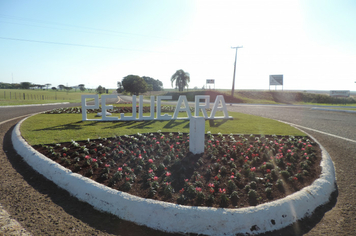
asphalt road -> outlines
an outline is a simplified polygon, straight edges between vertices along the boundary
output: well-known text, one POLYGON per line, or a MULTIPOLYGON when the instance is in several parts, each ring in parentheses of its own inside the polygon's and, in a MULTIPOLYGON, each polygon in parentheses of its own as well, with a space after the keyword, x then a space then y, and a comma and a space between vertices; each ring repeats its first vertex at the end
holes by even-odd
MULTIPOLYGON (((329 211, 324 216, 318 224, 305 235, 356 235, 356 185, 355 181, 356 173, 356 114, 329 111, 313 110, 308 106, 261 105, 243 105, 235 104, 231 105, 227 104, 228 110, 261 116, 294 124, 299 128, 316 138, 325 148, 329 153, 335 164, 338 188, 338 196, 336 205, 329 211)), ((67 107, 74 106, 72 103, 65 105, 53 105, 40 106, 0 108, 0 126, 4 126, 3 121, 59 107, 67 107)), ((16 123, 18 119, 12 121, 12 123, 16 123)))

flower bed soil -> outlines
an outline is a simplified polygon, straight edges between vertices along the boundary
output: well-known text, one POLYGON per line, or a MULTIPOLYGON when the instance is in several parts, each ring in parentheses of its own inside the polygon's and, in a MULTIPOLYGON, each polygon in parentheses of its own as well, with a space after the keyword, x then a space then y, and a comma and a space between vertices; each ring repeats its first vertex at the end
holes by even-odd
POLYGON ((36 150, 72 171, 117 190, 124 191, 140 197, 192 206, 206 206, 230 208, 239 208, 253 206, 283 198, 309 185, 321 175, 321 152, 319 146, 308 137, 235 135, 218 135, 206 134, 205 153, 194 156, 189 150, 189 135, 181 133, 158 133, 140 134, 110 138, 33 146, 36 150))

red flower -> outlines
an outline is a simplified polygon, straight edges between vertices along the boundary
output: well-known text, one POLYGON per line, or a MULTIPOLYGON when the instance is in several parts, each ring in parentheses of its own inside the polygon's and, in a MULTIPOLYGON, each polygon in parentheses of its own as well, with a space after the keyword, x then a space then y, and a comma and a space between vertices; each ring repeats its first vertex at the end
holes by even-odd
POLYGON ((219 180, 219 177, 217 176, 214 177, 215 180, 219 180))
POLYGON ((180 191, 179 189, 179 193, 182 193, 180 194, 185 193, 183 192, 185 191, 183 187, 180 191))
POLYGON ((121 172, 123 170, 122 167, 119 167, 118 170, 119 171, 121 172))
POLYGON ((210 188, 209 191, 212 195, 214 193, 214 189, 212 188, 210 188))
POLYGON ((153 163, 153 160, 151 159, 148 160, 149 163, 153 163))
POLYGON ((198 187, 196 187, 196 191, 201 192, 202 190, 202 188, 198 187))
POLYGON ((272 171, 269 169, 267 169, 266 172, 269 173, 272 171))
POLYGON ((213 183, 209 183, 208 186, 209 187, 213 188, 214 187, 215 187, 213 183))
POLYGON ((86 154, 85 159, 89 159, 90 157, 91 156, 87 155, 86 154))
POLYGON ((166 172, 165 176, 167 177, 171 176, 171 173, 170 172, 166 172))
POLYGON ((219 193, 226 193, 226 189, 225 188, 223 189, 219 188, 219 193))
POLYGON ((252 167, 250 170, 253 172, 256 171, 256 167, 252 167))
POLYGON ((97 159, 93 158, 92 160, 93 162, 97 162, 97 159))
POLYGON ((66 157, 68 155, 65 153, 63 153, 63 156, 66 157))

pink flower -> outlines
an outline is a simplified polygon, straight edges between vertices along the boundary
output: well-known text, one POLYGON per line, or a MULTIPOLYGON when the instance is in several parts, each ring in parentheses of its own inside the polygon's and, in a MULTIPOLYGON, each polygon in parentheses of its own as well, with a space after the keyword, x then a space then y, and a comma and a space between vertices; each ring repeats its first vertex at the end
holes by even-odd
POLYGON ((252 167, 250 170, 253 172, 256 171, 256 167, 252 167))
POLYGON ((156 177, 155 175, 153 179, 155 180, 153 181, 155 181, 159 180, 158 179, 157 175, 156 177))
POLYGON ((161 142, 157 141, 156 144, 159 144, 161 142))
POLYGON ((214 193, 214 189, 212 188, 210 188, 209 191, 212 195, 214 193))
POLYGON ((231 174, 230 179, 234 179, 235 178, 233 174, 232 176, 231 174))
POLYGON ((167 177, 171 176, 171 173, 170 172, 166 172, 165 176, 167 177))
POLYGON ((176 142, 176 145, 180 145, 180 142, 176 142))
POLYGON ((119 171, 121 172, 123 170, 122 167, 119 167, 118 170, 119 171))
POLYGON ((153 160, 151 159, 148 160, 149 163, 153 163, 153 160))
POLYGON ((130 181, 130 178, 128 177, 125 178, 126 181, 130 181))
POLYGON ((185 183, 186 182, 190 181, 188 179, 184 179, 185 183))
POLYGON ((110 167, 110 164, 105 164, 105 167, 110 167))
POLYGON ((226 193, 226 189, 225 188, 223 189, 219 188, 219 193, 226 193))
POLYGON ((148 172, 151 173, 154 171, 150 168, 148 172))
POLYGON ((97 162, 97 159, 93 158, 92 160, 93 162, 97 162))
POLYGON ((183 187, 180 191, 179 189, 179 193, 182 193, 180 194, 185 193, 183 192, 185 191, 183 187))
POLYGON ((208 186, 209 187, 213 188, 214 187, 215 187, 213 183, 209 183, 208 186))
POLYGON ((87 155, 86 154, 85 159, 89 159, 90 157, 91 156, 87 155))
POLYGON ((196 187, 196 191, 201 192, 202 190, 202 188, 198 187, 196 187))

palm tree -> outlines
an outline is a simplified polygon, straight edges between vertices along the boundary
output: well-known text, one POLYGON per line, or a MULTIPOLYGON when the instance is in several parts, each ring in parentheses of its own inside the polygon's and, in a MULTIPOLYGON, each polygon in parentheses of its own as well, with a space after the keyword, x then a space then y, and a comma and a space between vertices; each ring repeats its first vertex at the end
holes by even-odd
POLYGON ((176 88, 178 87, 179 89, 179 91, 183 91, 184 87, 187 86, 190 81, 190 76, 188 72, 184 72, 182 69, 178 70, 177 70, 173 76, 172 74, 171 80, 172 86, 173 88, 173 83, 175 80, 176 88))

